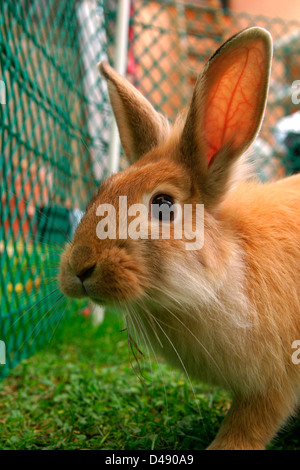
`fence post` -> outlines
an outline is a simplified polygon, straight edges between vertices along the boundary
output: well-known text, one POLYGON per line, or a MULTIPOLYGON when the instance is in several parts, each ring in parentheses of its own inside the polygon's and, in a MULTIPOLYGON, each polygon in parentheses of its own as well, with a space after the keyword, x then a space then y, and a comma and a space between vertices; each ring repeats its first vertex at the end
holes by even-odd
MULTIPOLYGON (((114 68, 122 75, 126 75, 126 73, 128 42, 128 36, 130 13, 130 0, 118 0, 117 23, 116 27, 115 48, 115 59, 114 68)), ((120 142, 119 135, 115 119, 113 119, 111 127, 109 150, 109 156, 108 169, 111 174, 116 172, 119 170, 120 152, 120 142)))
MULTIPOLYGON (((99 74, 95 64, 103 60, 108 60, 106 50, 107 38, 105 28, 105 22, 103 2, 97 4, 96 0, 85 0, 77 4, 77 19, 79 23, 79 33, 81 56, 84 70, 83 81, 84 91, 88 101, 87 106, 88 121, 87 122, 88 132, 92 142, 94 143, 99 141, 99 129, 101 129, 101 140, 109 147, 109 128, 104 130, 106 120, 110 119, 110 111, 107 87, 106 81, 99 74), (105 107, 100 105, 105 103, 105 107)), ((99 162, 97 144, 92 146, 88 150, 92 160, 94 177, 97 181, 101 181, 106 174, 107 159, 107 155, 103 156, 99 162)), ((88 147, 84 141, 83 144, 88 147)))

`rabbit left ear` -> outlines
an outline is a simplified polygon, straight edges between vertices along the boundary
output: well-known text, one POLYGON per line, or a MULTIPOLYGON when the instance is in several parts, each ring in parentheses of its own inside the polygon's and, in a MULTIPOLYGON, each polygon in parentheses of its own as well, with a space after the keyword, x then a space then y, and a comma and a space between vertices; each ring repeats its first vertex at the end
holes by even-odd
POLYGON ((272 40, 270 35, 264 28, 254 27, 243 31, 230 39, 221 46, 211 58, 204 68, 196 83, 181 142, 182 158, 199 178, 199 182, 206 194, 206 201, 217 198, 219 194, 224 193, 229 171, 232 164, 253 142, 261 126, 267 98, 272 52, 272 40))
POLYGON ((169 124, 166 118, 157 112, 149 102, 129 81, 117 72, 105 62, 101 62, 98 66, 100 72, 107 81, 110 99, 118 127, 122 145, 130 164, 132 164, 149 151, 167 138, 169 131, 169 124))

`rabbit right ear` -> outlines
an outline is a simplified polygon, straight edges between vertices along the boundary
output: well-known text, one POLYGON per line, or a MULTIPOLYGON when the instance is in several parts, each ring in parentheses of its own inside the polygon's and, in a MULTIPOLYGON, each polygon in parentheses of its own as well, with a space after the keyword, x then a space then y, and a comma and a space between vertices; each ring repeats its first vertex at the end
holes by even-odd
POLYGON ((122 145, 130 164, 132 164, 149 151, 167 138, 169 133, 169 124, 167 119, 157 112, 149 102, 127 79, 123 77, 105 62, 101 62, 98 66, 100 72, 108 82, 108 87, 110 99, 118 127, 122 145))
POLYGON ((187 117, 181 140, 181 157, 198 179, 198 184, 203 196, 204 204, 209 205, 215 205, 226 192, 230 180, 229 176, 232 165, 236 160, 253 142, 260 128, 264 114, 268 90, 272 51, 272 42, 271 35, 264 29, 257 27, 251 27, 232 37, 220 47, 207 63, 197 81, 195 87, 190 108, 187 117))

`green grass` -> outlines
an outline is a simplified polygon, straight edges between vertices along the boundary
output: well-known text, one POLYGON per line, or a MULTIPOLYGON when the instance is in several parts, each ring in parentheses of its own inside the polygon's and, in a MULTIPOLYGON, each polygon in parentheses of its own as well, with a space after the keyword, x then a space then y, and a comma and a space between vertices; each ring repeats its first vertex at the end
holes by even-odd
MULTIPOLYGON (((15 368, 0 384, 0 449, 149 449, 186 450, 203 449, 211 442, 230 404, 228 396, 225 392, 194 383, 192 390, 188 381, 179 373, 168 368, 162 361, 143 364, 144 383, 138 379, 129 362, 126 332, 119 331, 123 326, 121 319, 114 314, 106 315, 104 323, 95 329, 91 324, 89 318, 78 316, 71 318, 70 324, 57 333, 51 343, 46 345, 44 349, 15 368)), ((279 449, 299 449, 300 421, 295 421, 276 441, 270 448, 279 449)))

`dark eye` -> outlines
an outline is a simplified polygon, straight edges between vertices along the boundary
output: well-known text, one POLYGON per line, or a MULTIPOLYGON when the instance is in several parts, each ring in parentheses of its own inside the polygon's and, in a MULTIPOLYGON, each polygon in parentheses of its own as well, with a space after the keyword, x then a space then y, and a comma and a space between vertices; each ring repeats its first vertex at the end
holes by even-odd
POLYGON ((174 201, 172 197, 168 195, 164 194, 157 194, 153 199, 151 205, 151 215, 155 218, 161 221, 167 221, 172 222, 174 219, 174 201))

